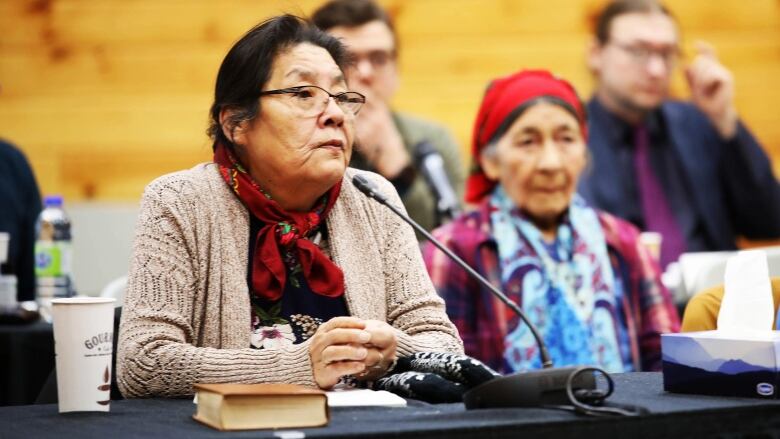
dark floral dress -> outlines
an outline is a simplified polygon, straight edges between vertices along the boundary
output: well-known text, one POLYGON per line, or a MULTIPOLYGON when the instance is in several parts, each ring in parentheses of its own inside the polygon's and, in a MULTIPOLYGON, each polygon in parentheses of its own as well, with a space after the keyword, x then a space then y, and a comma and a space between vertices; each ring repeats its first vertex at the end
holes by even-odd
MULTIPOLYGON (((250 235, 247 282, 250 287, 250 296, 252 312, 251 344, 252 348, 272 348, 301 343, 311 337, 322 323, 334 317, 349 315, 343 295, 333 298, 314 293, 309 287, 293 252, 282 250, 284 260, 287 271, 287 280, 281 299, 273 301, 261 297, 253 292, 251 278, 253 262, 253 251, 256 237, 263 223, 250 215, 250 235)), ((312 232, 310 239, 327 253, 327 227, 320 227, 312 232)), ((283 238, 286 231, 281 230, 283 238)), ((283 246, 285 240, 281 239, 283 246)))

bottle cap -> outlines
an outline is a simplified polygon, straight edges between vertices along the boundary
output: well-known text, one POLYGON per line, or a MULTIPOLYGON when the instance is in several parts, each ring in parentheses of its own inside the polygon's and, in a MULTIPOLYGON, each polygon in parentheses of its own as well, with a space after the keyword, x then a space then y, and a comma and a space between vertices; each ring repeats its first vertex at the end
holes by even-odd
POLYGON ((44 197, 44 207, 61 207, 63 203, 63 197, 60 195, 50 195, 44 197))

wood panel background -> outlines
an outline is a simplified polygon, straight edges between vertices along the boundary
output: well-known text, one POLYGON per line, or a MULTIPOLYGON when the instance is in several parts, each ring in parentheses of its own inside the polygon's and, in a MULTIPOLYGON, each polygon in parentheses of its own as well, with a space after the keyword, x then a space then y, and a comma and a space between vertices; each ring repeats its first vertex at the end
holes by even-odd
MULTIPOLYGON (((18 144, 30 158, 44 193, 62 192, 69 200, 137 200, 144 186, 158 175, 189 167, 210 157, 210 143, 205 134, 214 81, 221 58, 240 35, 263 18, 283 12, 310 14, 321 1, 214 0, 0 0, 0 136, 18 144)), ((593 16, 603 1, 597 0, 382 0, 395 18, 400 37, 401 88, 395 103, 397 108, 444 122, 455 134, 465 153, 476 108, 488 79, 525 67, 546 67, 574 82, 583 97, 591 94, 592 82, 583 60, 593 16)), ((775 169, 780 171, 780 117, 776 106, 780 99, 780 0, 676 0, 667 2, 682 24, 684 47, 689 55, 694 39, 711 41, 736 78, 738 111, 774 158, 775 169)), ((675 77, 675 94, 685 98, 687 91, 679 74, 675 77)))

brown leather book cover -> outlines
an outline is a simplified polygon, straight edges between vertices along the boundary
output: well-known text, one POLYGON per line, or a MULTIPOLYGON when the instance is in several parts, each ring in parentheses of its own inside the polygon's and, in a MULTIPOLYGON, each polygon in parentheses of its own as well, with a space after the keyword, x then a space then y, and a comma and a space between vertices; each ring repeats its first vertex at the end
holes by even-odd
POLYGON ((298 385, 286 384, 194 384, 197 395, 197 410, 193 417, 197 421, 220 430, 237 430, 260 429, 316 427, 326 425, 329 419, 326 394, 320 390, 298 385))

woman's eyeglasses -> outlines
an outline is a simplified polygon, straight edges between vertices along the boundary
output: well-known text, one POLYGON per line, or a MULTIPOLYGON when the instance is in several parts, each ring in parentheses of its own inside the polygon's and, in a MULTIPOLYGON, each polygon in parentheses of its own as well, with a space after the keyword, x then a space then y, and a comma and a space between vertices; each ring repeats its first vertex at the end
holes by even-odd
POLYGON ((333 94, 320 87, 312 85, 306 85, 260 92, 260 96, 284 94, 289 95, 294 105, 302 110, 308 116, 319 115, 324 111, 328 104, 330 98, 333 98, 337 105, 347 114, 356 115, 366 100, 365 96, 357 92, 351 91, 333 94))

